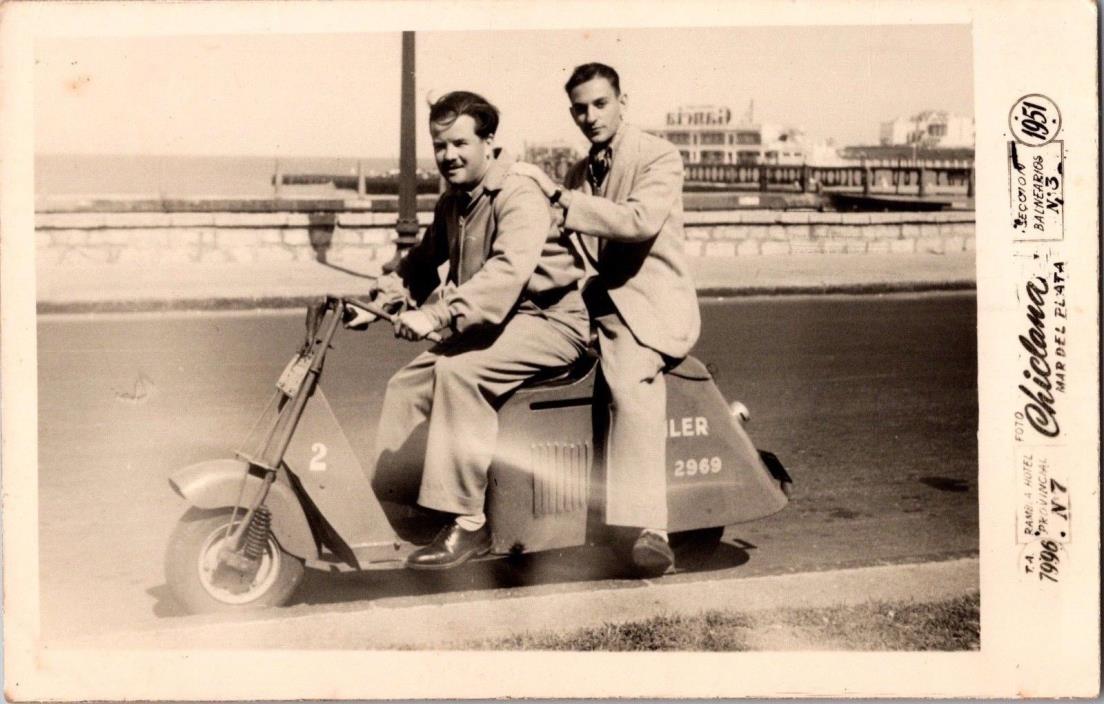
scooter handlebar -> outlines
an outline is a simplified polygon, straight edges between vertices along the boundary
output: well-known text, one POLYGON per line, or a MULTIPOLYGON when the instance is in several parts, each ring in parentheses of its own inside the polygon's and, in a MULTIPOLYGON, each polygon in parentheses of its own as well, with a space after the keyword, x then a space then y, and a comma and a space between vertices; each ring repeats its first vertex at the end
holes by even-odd
MULTIPOLYGON (((398 317, 393 315, 382 308, 371 302, 355 298, 346 298, 344 302, 363 309, 374 315, 387 321, 393 324, 398 317)), ((435 332, 431 332, 424 338, 432 342, 437 343, 442 341, 441 335, 435 332)))

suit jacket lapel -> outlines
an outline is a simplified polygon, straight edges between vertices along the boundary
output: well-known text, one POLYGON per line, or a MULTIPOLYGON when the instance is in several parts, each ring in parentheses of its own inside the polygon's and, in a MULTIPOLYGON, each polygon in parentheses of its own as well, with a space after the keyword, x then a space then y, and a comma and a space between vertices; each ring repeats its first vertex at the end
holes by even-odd
POLYGON ((628 175, 630 164, 635 163, 638 144, 634 127, 626 124, 621 127, 623 132, 614 150, 611 169, 605 185, 605 197, 611 200, 618 201, 627 198, 629 192, 622 192, 629 183, 628 175))
MULTIPOLYGON (((631 181, 629 177, 630 167, 636 160, 636 152, 638 141, 631 125, 624 124, 620 128, 621 132, 615 140, 616 146, 612 155, 612 165, 603 185, 603 197, 615 202, 625 200, 629 195, 631 188, 631 181)), ((600 257, 609 241, 594 237, 588 237, 593 243, 593 251, 600 257)), ((589 179, 586 184, 586 188, 590 191, 589 179)))

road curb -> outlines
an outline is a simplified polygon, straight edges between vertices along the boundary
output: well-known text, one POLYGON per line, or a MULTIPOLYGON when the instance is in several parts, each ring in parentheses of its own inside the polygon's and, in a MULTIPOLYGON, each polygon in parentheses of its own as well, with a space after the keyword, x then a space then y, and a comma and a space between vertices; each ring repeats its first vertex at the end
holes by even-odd
POLYGON ((271 649, 373 649, 406 648, 430 649, 486 638, 498 638, 529 631, 567 631, 609 623, 636 621, 659 615, 694 614, 716 609, 741 612, 786 608, 818 608, 853 605, 870 601, 909 600, 924 603, 961 596, 979 590, 979 561, 975 557, 936 562, 882 566, 744 578, 643 581, 620 588, 537 595, 505 595, 495 590, 481 591, 468 600, 406 606, 395 605, 386 598, 357 611, 341 610, 295 615, 277 610, 250 617, 216 621, 209 617, 184 617, 172 624, 138 631, 106 634, 74 643, 78 647, 129 647, 271 649))
POLYGON ((972 280, 951 280, 947 281, 890 282, 843 284, 758 286, 702 287, 697 289, 698 297, 717 297, 721 298, 759 296, 814 295, 820 294, 857 295, 903 293, 919 293, 953 291, 976 291, 976 282, 972 280))
MULTIPOLYGON (((37 303, 36 309, 37 315, 65 314, 138 313, 158 312, 270 310, 303 308, 327 295, 321 292, 315 295, 283 296, 219 296, 196 298, 156 298, 101 300, 44 300, 37 303)), ((698 296, 704 298, 735 298, 757 296, 778 296, 827 294, 844 295, 862 295, 904 293, 917 293, 976 290, 976 282, 971 280, 896 282, 849 284, 741 286, 703 287, 698 289, 698 296)), ((347 295, 363 295, 362 291, 347 295)))

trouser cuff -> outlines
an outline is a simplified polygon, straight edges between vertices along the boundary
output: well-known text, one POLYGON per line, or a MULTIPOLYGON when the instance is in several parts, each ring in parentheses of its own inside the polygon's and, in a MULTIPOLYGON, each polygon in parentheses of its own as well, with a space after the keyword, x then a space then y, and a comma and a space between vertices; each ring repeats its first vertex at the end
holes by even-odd
POLYGON ((483 513, 485 501, 482 497, 463 497, 437 492, 429 492, 422 490, 419 495, 418 504, 426 508, 448 513, 469 515, 483 513))

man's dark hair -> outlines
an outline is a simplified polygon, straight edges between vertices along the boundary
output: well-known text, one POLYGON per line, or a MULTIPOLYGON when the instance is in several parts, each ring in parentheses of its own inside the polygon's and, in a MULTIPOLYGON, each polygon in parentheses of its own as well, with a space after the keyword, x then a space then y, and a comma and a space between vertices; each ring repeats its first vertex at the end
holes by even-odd
POLYGON ((575 87, 596 78, 606 78, 617 95, 621 93, 618 72, 608 65, 596 62, 579 65, 575 68, 565 85, 565 92, 570 93, 575 87))
POLYGON ((496 133, 499 121, 499 113, 496 107, 480 95, 466 91, 452 91, 441 97, 430 107, 429 122, 448 125, 452 123, 462 115, 468 115, 475 121, 475 134, 484 139, 496 133))

